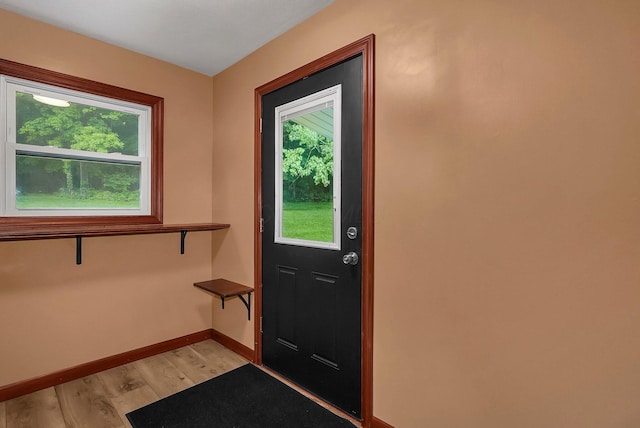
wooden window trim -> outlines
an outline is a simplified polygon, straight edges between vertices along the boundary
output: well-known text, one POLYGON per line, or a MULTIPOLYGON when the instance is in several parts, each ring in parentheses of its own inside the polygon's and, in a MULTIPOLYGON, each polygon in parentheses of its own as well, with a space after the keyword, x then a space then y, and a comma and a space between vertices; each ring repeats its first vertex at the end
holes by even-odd
POLYGON ((79 226, 142 224, 162 224, 163 220, 163 159, 164 99, 159 97, 110 85, 61 73, 6 60, 0 58, 0 74, 11 76, 36 82, 124 101, 140 104, 151 108, 151 169, 150 192, 151 199, 149 215, 114 216, 22 217, 0 216, 0 230, 23 226, 30 226, 51 228, 57 226, 79 226))

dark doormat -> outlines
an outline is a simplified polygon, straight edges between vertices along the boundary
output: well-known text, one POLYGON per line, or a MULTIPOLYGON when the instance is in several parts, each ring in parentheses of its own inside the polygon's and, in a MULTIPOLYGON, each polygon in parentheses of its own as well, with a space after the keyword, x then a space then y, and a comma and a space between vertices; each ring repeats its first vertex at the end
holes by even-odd
POLYGON ((303 428, 312 428, 355 427, 352 423, 334 414, 251 364, 246 365, 131 412, 126 415, 134 428, 303 428))

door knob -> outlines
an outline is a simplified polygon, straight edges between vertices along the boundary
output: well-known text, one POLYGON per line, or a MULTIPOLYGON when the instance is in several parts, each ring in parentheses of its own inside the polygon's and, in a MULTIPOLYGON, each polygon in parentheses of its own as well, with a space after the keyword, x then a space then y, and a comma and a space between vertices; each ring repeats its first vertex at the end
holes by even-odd
POLYGON ((347 254, 343 255, 342 259, 344 264, 347 265, 357 265, 359 261, 359 259, 358 255, 354 252, 350 252, 347 254))

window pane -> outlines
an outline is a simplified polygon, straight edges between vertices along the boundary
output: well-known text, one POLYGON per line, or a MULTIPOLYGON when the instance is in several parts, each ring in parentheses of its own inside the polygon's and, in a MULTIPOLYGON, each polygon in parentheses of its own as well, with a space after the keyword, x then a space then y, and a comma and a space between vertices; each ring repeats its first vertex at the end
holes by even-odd
POLYGON ((286 238, 333 243, 334 239, 333 184, 334 158, 333 129, 333 106, 319 110, 282 122, 282 195, 283 199, 282 220, 282 237, 286 238))
POLYGON ((90 209, 97 208, 140 209, 140 165, 127 165, 98 162, 16 155, 16 209, 90 209))
POLYGON ((50 146, 62 148, 104 153, 118 153, 137 156, 139 151, 138 142, 138 127, 139 115, 51 98, 43 97, 22 92, 16 92, 16 139, 18 143, 40 146, 50 146))

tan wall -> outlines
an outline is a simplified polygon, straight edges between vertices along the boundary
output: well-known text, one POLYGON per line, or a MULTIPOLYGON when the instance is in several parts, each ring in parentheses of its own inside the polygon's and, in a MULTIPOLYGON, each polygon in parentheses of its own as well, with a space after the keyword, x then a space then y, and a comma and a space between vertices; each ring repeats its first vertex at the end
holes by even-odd
MULTIPOLYGON (((214 218, 234 224, 225 240, 215 243, 214 273, 247 283, 253 283, 253 89, 291 70, 370 33, 376 33, 376 241, 375 274, 374 415, 398 427, 628 427, 640 425, 640 262, 640 57, 637 52, 640 35, 640 2, 631 1, 540 1, 337 0, 333 5, 214 78, 214 218)), ((252 323, 243 322, 242 305, 229 305, 225 312, 215 308, 214 327, 252 347, 252 323)))
MULTIPOLYGON (((211 327, 211 298, 193 288, 192 282, 211 278, 211 232, 192 232, 186 239, 186 255, 179 255, 179 234, 99 238, 86 238, 83 243, 83 265, 75 266, 75 242, 70 239, 50 241, 0 242, 0 386, 206 329, 211 327)), ((164 97, 165 103, 164 223, 207 222, 212 220, 211 160, 212 156, 212 87, 211 78, 5 12, 0 10, 0 58, 49 69, 164 97)))
MULTIPOLYGON (((165 181, 165 222, 228 221, 234 226, 227 232, 190 233, 185 256, 179 256, 177 235, 85 239, 84 264, 76 267, 72 240, 0 243, 0 386, 210 327, 210 299, 194 291, 190 283, 213 275, 253 284, 253 88, 371 32, 377 35, 375 335, 374 415, 398 427, 626 427, 640 424, 640 336, 635 332, 640 320, 640 168, 640 109, 640 58, 636 53, 640 32, 640 4, 632 1, 428 1, 338 0, 330 7, 213 79, 191 72, 0 11, 0 57, 163 96, 166 102, 165 181)), ((229 302, 224 312, 215 306, 214 327, 252 347, 253 329, 240 302, 229 302)))

